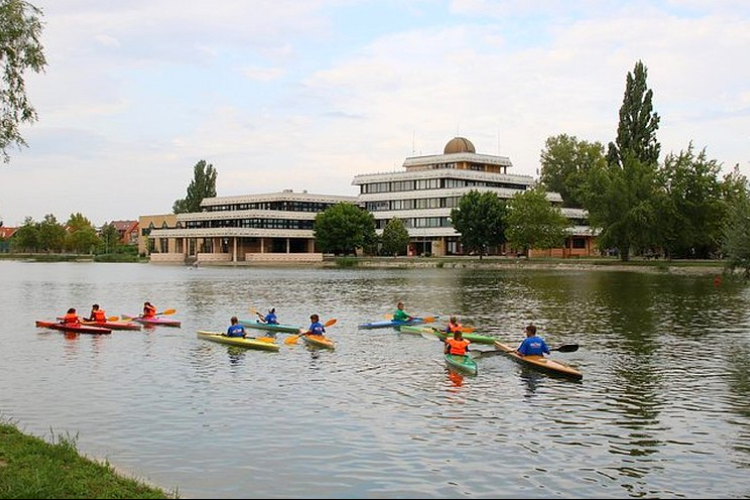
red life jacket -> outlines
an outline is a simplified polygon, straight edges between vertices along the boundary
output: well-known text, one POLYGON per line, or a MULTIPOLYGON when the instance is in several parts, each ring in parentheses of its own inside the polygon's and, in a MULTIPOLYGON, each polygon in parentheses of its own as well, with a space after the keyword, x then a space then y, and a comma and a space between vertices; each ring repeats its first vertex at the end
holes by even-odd
POLYGON ((78 324, 80 323, 78 315, 75 313, 67 313, 63 318, 63 322, 66 324, 78 324))
POLYGON ((460 323, 452 324, 454 323, 449 323, 448 326, 450 333, 454 333, 458 331, 462 331, 462 326, 460 323))
POLYGON ((151 318, 155 316, 156 314, 156 308, 152 306, 144 306, 144 308, 143 317, 147 318, 151 318))

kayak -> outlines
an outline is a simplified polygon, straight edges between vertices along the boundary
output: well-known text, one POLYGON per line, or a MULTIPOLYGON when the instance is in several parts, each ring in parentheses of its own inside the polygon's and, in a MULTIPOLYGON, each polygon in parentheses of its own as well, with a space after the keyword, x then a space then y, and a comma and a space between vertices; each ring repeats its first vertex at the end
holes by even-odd
POLYGON ((253 338, 229 337, 222 333, 218 332, 198 331, 197 336, 198 338, 214 342, 235 346, 246 347, 246 348, 278 352, 280 346, 273 342, 265 341, 253 338))
POLYGON ((329 338, 323 335, 301 335, 301 337, 306 344, 310 346, 330 349, 333 350, 335 349, 335 343, 329 338))
POLYGON ((104 323, 100 323, 93 321, 88 321, 85 320, 81 321, 81 325, 92 326, 96 326, 106 328, 113 330, 141 330, 141 325, 130 321, 108 321, 104 323))
MULTIPOLYGON (((386 328, 390 327, 393 328, 400 327, 408 325, 416 325, 425 323, 425 318, 415 318, 409 321, 386 320, 370 322, 361 324, 357 327, 360 329, 367 329, 386 328)), ((435 316, 431 318, 438 318, 438 316, 435 316)))
POLYGON ((540 370, 552 375, 558 375, 578 380, 582 380, 582 373, 571 366, 543 356, 520 356, 515 349, 496 340, 494 344, 496 348, 520 364, 540 370))
POLYGON ((67 332, 71 332, 93 334, 110 334, 112 329, 85 325, 80 324, 78 325, 67 325, 55 322, 36 320, 36 327, 53 329, 67 332))
MULTIPOLYGON (((402 333, 406 333, 420 335, 425 334, 434 336, 444 341, 448 335, 446 332, 426 326, 411 326, 408 325, 399 327, 399 331, 402 333)), ((482 344, 493 345, 496 339, 495 338, 474 333, 462 333, 463 338, 473 343, 482 344)))
POLYGON ((138 316, 131 316, 123 314, 122 316, 123 320, 130 320, 138 322, 142 324, 147 325, 155 326, 157 325, 161 326, 180 327, 181 325, 181 321, 158 316, 151 318, 145 318, 138 316))
POLYGON ((454 368, 459 371, 473 375, 476 375, 478 370, 477 365, 474 359, 467 355, 463 355, 445 354, 445 360, 449 367, 454 368))
POLYGON ((301 327, 297 326, 278 324, 269 324, 254 320, 246 320, 240 319, 239 323, 248 328, 258 329, 267 331, 283 333, 289 333, 298 334, 301 327))

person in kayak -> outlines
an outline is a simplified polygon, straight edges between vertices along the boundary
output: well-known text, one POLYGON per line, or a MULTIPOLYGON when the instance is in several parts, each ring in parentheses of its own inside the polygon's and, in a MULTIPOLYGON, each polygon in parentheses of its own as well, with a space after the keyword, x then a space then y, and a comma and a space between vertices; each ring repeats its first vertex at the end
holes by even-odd
POLYGON ((400 322, 406 322, 410 321, 415 318, 404 311, 404 304, 402 301, 398 301, 396 310, 393 315, 393 320, 400 322))
POLYGON ((458 331, 462 333, 462 326, 458 321, 456 316, 451 316, 448 324, 445 331, 447 334, 451 334, 451 335, 458 331))
POLYGON ((233 316, 230 320, 231 325, 228 328, 226 334, 227 337, 239 337, 246 338, 247 334, 244 326, 239 324, 237 316, 233 316))
POLYGON ((156 315, 156 308, 148 301, 144 302, 142 317, 145 318, 154 318, 156 315))
POLYGON ((325 329, 324 324, 320 323, 318 314, 313 314, 310 316, 311 324, 306 332, 300 334, 302 335, 321 335, 321 336, 325 334, 325 329))
POLYGON ((536 335, 536 326, 530 323, 525 329, 526 339, 524 339, 518 348, 517 353, 522 356, 532 356, 530 355, 542 356, 545 354, 550 354, 550 351, 543 338, 536 335))
POLYGON ((102 310, 98 304, 93 304, 90 314, 88 318, 84 318, 84 320, 92 322, 103 323, 107 322, 106 314, 104 310, 102 310))
POLYGON ((69 308, 67 312, 60 322, 61 324, 75 326, 80 326, 80 319, 77 313, 75 308, 69 308))
POLYGON ((255 313, 259 316, 261 322, 268 324, 278 324, 278 323, 277 317, 275 313, 275 308, 271 308, 265 316, 264 316, 259 312, 255 313))
POLYGON ((466 356, 469 349, 470 341, 464 339, 460 329, 453 331, 453 337, 446 337, 444 353, 454 355, 466 356))

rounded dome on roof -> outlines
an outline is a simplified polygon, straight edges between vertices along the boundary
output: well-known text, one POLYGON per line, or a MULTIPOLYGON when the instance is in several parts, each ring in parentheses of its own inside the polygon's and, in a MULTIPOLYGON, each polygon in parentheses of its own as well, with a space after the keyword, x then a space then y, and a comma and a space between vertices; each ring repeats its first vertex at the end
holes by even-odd
POLYGON ((444 149, 444 154, 461 153, 476 153, 475 148, 471 141, 465 138, 461 137, 455 137, 449 141, 446 145, 444 149))

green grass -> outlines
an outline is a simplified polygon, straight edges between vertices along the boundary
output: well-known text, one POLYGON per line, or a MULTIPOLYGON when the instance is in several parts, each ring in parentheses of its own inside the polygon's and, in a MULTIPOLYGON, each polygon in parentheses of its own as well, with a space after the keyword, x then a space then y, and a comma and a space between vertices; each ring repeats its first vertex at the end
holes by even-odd
POLYGON ((175 495, 147 485, 141 482, 118 475, 108 463, 100 463, 81 456, 77 451, 73 438, 57 436, 56 443, 52 444, 36 437, 25 435, 12 425, 0 423, 0 498, 7 499, 35 498, 40 499, 66 499, 70 498, 91 499, 113 499, 180 498, 175 495))

